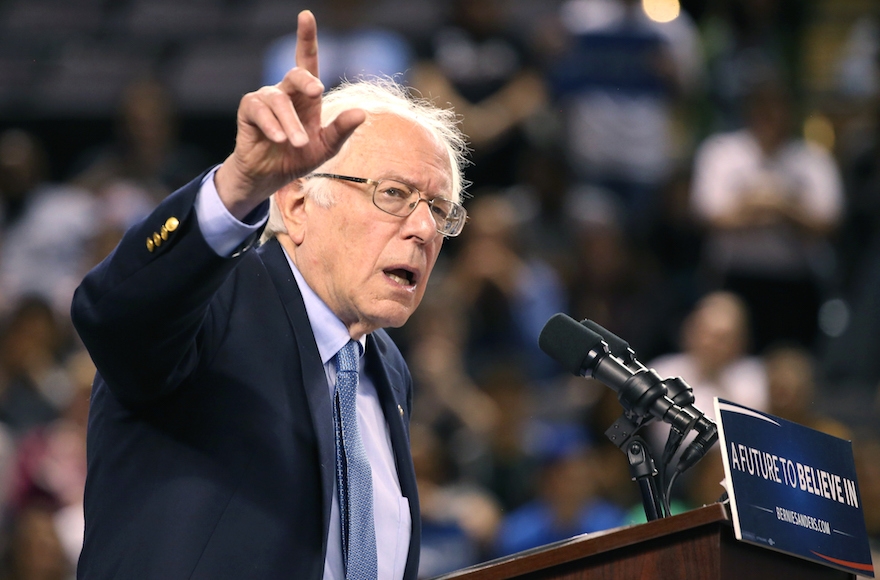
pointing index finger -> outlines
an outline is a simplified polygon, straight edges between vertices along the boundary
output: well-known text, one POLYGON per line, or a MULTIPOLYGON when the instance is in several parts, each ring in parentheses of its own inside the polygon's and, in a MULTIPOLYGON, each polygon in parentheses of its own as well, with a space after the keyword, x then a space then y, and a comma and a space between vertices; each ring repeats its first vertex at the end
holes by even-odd
POLYGON ((309 71, 313 76, 318 77, 318 53, 317 26, 315 18, 312 12, 308 10, 304 10, 298 14, 297 33, 296 56, 296 66, 309 71))

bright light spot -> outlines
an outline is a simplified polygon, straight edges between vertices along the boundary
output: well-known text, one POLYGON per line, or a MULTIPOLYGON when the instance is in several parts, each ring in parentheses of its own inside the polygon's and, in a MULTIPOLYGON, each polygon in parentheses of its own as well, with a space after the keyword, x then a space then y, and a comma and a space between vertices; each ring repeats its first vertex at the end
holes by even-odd
POLYGON ((830 119, 823 114, 816 112, 808 116, 804 122, 803 130, 804 138, 823 147, 829 151, 833 150, 835 143, 835 129, 830 119))
POLYGON ((680 5, 679 0, 642 0, 642 6, 645 13, 650 19, 660 23, 665 23, 676 19, 680 13, 680 5))
POLYGON ((844 333, 849 325, 850 319, 850 311, 846 302, 841 299, 830 299, 821 306, 818 314, 819 326, 822 331, 827 335, 834 338, 839 337, 844 333))

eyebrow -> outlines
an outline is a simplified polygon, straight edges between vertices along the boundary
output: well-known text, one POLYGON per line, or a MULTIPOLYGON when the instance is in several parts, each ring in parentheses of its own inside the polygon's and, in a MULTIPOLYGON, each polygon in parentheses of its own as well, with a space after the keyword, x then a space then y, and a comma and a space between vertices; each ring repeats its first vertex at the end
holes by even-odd
POLYGON ((417 187, 411 181, 396 174, 390 174, 381 178, 382 179, 391 179, 407 185, 412 189, 426 196, 426 198, 432 200, 436 198, 440 198, 454 203, 461 204, 461 200, 457 201, 454 198, 451 188, 451 183, 449 183, 446 189, 449 195, 439 194, 429 194, 425 189, 417 187))

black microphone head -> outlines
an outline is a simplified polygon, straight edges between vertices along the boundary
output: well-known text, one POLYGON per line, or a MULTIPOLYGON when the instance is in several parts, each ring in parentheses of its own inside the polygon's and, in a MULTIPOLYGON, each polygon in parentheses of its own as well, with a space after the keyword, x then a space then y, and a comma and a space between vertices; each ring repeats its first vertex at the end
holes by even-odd
POLYGON ((543 328, 539 337, 539 347, 547 354, 557 361, 568 371, 578 376, 582 375, 583 363, 588 354, 595 350, 604 350, 602 343, 602 336, 582 325, 572 318, 562 313, 557 313, 550 318, 543 328))
POLYGON ((619 358, 625 358, 627 351, 631 350, 630 344, 615 334, 609 331, 597 323, 589 319, 585 319, 580 323, 589 329, 599 334, 608 345, 611 353, 619 358))

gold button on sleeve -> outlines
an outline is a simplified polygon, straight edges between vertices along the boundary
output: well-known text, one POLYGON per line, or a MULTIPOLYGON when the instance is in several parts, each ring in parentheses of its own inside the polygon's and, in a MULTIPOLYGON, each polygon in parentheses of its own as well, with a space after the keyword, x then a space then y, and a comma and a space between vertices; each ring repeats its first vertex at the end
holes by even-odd
POLYGON ((155 248, 155 245, 153 239, 149 236, 146 240, 146 246, 149 252, 153 252, 155 248))
POLYGON ((172 216, 166 220, 165 224, 165 228, 170 232, 174 232, 178 227, 180 222, 177 218, 172 216))
POLYGON ((156 247, 160 246, 161 245, 163 240, 159 234, 154 232, 152 238, 153 241, 156 247))
POLYGON ((162 239, 167 241, 169 236, 169 232, 166 226, 162 225, 160 232, 160 236, 162 239))

